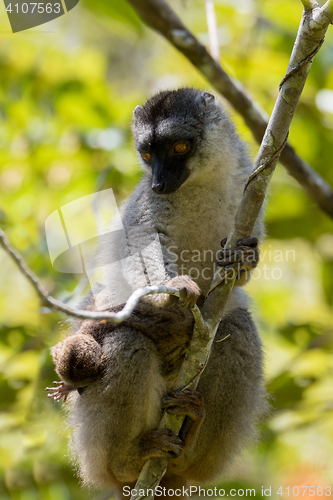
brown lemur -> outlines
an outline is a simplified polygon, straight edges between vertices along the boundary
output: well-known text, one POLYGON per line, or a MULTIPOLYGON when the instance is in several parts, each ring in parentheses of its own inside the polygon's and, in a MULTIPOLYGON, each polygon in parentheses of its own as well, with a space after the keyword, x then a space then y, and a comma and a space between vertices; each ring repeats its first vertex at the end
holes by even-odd
POLYGON ((199 306, 209 291, 218 255, 220 266, 238 266, 236 285, 242 285, 249 279, 248 271, 256 266, 258 259, 257 243, 263 232, 262 220, 257 221, 252 237, 238 242, 238 247, 232 251, 221 250, 221 239, 228 235, 242 195, 245 183, 252 170, 252 163, 226 112, 212 94, 193 89, 185 88, 156 94, 143 106, 137 106, 134 112, 133 130, 136 148, 146 172, 140 183, 122 208, 122 221, 125 227, 139 227, 144 235, 147 228, 157 232, 161 243, 165 269, 165 279, 161 282, 180 289, 181 300, 150 296, 141 301, 128 321, 119 325, 102 322, 83 321, 75 331, 51 350, 61 381, 48 394, 57 401, 71 393, 70 419, 74 429, 72 445, 79 462, 82 480, 98 487, 115 486, 120 494, 124 485, 133 486, 146 459, 152 457, 169 456, 168 469, 161 485, 173 487, 184 485, 190 480, 201 482, 211 481, 230 466, 233 457, 253 435, 255 425, 266 406, 263 384, 262 349, 256 327, 249 314, 247 295, 240 286, 234 288, 219 326, 208 364, 203 373, 196 391, 175 389, 174 383, 190 342, 194 321, 189 307, 198 299, 199 306), (188 426, 177 436, 169 430, 157 430, 163 409, 171 413, 186 415, 188 426))

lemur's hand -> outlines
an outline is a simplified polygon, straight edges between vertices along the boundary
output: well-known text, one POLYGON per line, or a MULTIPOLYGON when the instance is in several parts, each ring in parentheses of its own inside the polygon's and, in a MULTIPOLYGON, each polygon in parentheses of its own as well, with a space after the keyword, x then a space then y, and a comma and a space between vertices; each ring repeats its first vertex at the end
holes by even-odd
MULTIPOLYGON (((187 275, 180 275, 171 279, 166 285, 178 289, 180 294, 179 298, 182 303, 187 307, 193 307, 196 303, 200 295, 200 289, 196 283, 187 275)), ((170 295, 168 301, 167 306, 173 305, 178 302, 177 298, 170 295)))
POLYGON ((203 397, 200 392, 189 389, 185 389, 183 390, 176 390, 169 393, 162 398, 162 409, 165 409, 169 414, 178 415, 187 415, 194 421, 203 419, 205 413, 203 397))
POLYGON ((198 433, 198 431, 203 422, 205 414, 205 409, 203 397, 201 393, 188 388, 188 389, 173 391, 162 398, 162 409, 166 410, 168 414, 177 415, 181 415, 189 417, 185 420, 179 435, 185 445, 188 446, 191 441, 198 433))
POLYGON ((77 388, 62 381, 54 381, 53 383, 57 387, 46 387, 45 390, 50 392, 46 395, 50 398, 53 398, 55 402, 59 402, 63 397, 63 401, 66 402, 68 395, 73 391, 77 389, 77 388))
POLYGON ((253 237, 254 238, 245 238, 238 240, 236 247, 229 249, 224 248, 227 241, 227 237, 220 242, 223 249, 220 253, 220 257, 217 262, 218 266, 224 267, 226 271, 231 268, 234 269, 237 274, 235 286, 243 286, 250 278, 250 273, 258 264, 260 255, 258 247, 258 239, 253 237))

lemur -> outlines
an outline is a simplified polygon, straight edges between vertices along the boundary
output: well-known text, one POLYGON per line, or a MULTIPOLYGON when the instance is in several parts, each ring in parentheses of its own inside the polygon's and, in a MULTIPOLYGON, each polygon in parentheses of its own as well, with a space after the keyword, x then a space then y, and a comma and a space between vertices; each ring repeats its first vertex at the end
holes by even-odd
POLYGON ((114 486, 120 494, 124 485, 133 486, 145 461, 152 457, 169 456, 167 473, 160 484, 171 486, 185 485, 190 480, 201 482, 212 481, 230 465, 234 457, 254 433, 255 425, 266 407, 263 374, 262 345, 250 313, 247 294, 241 287, 249 278, 249 271, 256 266, 259 258, 257 244, 263 233, 262 216, 256 223, 253 236, 239 241, 234 251, 221 250, 221 239, 228 235, 240 201, 246 181, 252 170, 252 164, 245 147, 222 105, 212 94, 191 88, 182 88, 177 90, 160 92, 134 110, 133 129, 136 149, 146 174, 120 211, 124 228, 135 226, 144 232, 151 229, 158 234, 163 253, 165 276, 160 282, 177 288, 180 292, 180 299, 163 296, 146 297, 134 311, 130 318, 120 325, 84 320, 65 340, 54 347, 52 352, 60 382, 48 394, 56 400, 65 399, 70 392, 70 417, 74 430, 72 444, 78 459, 83 480, 98 487, 114 486), (174 384, 191 339, 194 322, 190 307, 197 302, 200 306, 208 294, 216 265, 216 254, 220 266, 238 266, 238 277, 218 329, 209 360, 196 391, 176 389, 174 384), (157 429, 163 410, 176 414, 186 415, 191 425, 178 436, 167 429, 157 429), (239 249, 243 256, 239 262, 239 249))

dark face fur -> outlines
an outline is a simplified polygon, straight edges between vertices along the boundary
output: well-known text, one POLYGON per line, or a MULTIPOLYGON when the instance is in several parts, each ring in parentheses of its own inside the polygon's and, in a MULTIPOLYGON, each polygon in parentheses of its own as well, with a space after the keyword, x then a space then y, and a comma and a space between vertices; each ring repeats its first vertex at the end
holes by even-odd
POLYGON ((150 99, 143 107, 137 106, 134 112, 134 120, 133 129, 135 141, 135 145, 145 164, 152 169, 152 189, 158 194, 169 194, 175 192, 186 180, 190 174, 189 161, 198 150, 204 137, 204 117, 205 109, 208 103, 214 101, 214 97, 210 94, 192 89, 181 89, 177 90, 161 92, 150 99))

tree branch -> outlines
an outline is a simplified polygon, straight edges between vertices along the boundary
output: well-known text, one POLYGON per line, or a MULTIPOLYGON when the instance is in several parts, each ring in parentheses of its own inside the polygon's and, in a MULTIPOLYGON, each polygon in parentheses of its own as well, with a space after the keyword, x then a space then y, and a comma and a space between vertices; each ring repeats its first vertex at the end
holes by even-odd
MULTIPOLYGON (((290 124, 294 114, 315 54, 320 48, 329 23, 328 19, 322 16, 319 22, 313 20, 314 12, 305 10, 302 19, 286 75, 282 80, 279 94, 255 163, 254 173, 250 177, 225 247, 230 248, 236 245, 239 238, 250 236, 263 203, 266 191, 278 160, 287 138, 290 124)), ((231 277, 227 275, 221 276, 216 272, 212 285, 211 290, 202 309, 203 316, 207 326, 207 336, 210 340, 197 339, 196 326, 194 330, 194 342, 202 342, 194 348, 191 343, 189 351, 182 366, 177 382, 176 387, 190 386, 195 388, 209 356, 210 347, 223 314, 223 311, 234 284, 235 276, 231 277), (193 379, 189 378, 193 365, 197 365, 197 376, 193 379), (199 349, 204 349, 203 354, 199 349)), ((155 488, 167 470, 167 459, 150 459, 144 466, 135 487, 137 492, 155 488)), ((179 416, 177 423, 173 416, 164 415, 161 424, 176 432, 180 431, 183 420, 179 416)), ((130 500, 135 500, 152 498, 154 495, 137 495, 130 500)))
POLYGON ((318 5, 316 1, 315 3, 313 0, 301 0, 305 10, 307 11, 311 10, 316 6, 318 5))
MULTIPOLYGON (((164 0, 128 0, 145 23, 163 36, 189 60, 206 78, 213 87, 223 96, 227 99, 234 108, 243 118, 246 124, 252 132, 255 139, 260 144, 267 126, 267 117, 265 112, 260 108, 258 104, 253 102, 239 82, 231 79, 218 62, 214 60, 206 49, 185 26, 164 0)), ((280 160, 287 170, 301 185, 307 193, 319 206, 326 214, 333 218, 333 191, 326 181, 305 162, 296 153, 290 144, 287 144, 281 156, 280 160)), ((327 11, 332 10, 332 1, 330 0, 327 11)), ((315 3, 311 0, 311 5, 315 3)), ((310 4, 309 0, 306 0, 310 4)))

